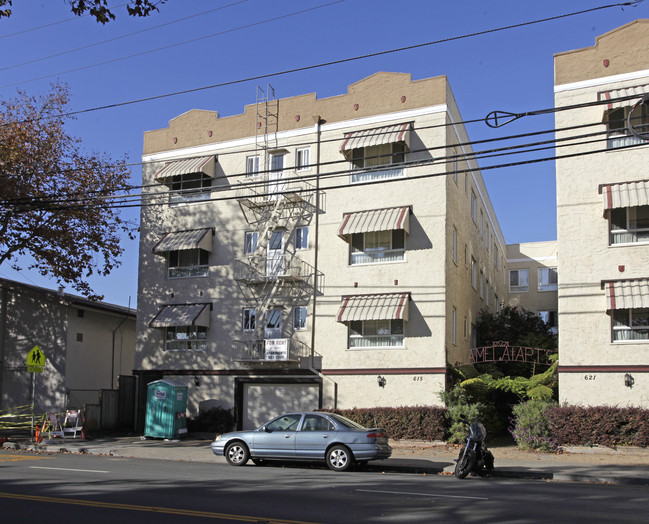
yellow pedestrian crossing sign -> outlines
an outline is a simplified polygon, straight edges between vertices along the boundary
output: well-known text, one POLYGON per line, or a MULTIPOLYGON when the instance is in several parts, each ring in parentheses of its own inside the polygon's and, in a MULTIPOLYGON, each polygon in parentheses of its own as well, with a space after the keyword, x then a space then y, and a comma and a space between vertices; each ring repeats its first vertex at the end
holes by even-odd
POLYGON ((28 352, 26 361, 28 368, 28 372, 35 373, 42 373, 46 358, 43 352, 38 345, 36 345, 28 352))

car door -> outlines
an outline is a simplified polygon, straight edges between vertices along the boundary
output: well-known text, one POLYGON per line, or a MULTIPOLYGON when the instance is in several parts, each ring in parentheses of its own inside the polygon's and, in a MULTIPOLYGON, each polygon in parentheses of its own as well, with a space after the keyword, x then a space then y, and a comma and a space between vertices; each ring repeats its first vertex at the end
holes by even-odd
POLYGON ((296 432, 303 414, 286 414, 274 419, 255 432, 253 440, 253 456, 261 458, 295 458, 295 438, 296 432))
POLYGON ((323 416, 315 414, 306 414, 303 423, 295 437, 295 450, 297 459, 324 459, 325 455, 325 451, 328 446, 336 437, 336 429, 333 423, 323 416))

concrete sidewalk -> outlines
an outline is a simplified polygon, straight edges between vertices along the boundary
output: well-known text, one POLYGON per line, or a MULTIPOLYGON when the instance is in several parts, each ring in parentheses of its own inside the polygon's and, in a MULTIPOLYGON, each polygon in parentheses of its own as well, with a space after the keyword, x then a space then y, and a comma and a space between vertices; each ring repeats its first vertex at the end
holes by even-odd
MULTIPOLYGON (((571 448, 559 454, 549 454, 520 451, 515 445, 489 447, 495 458, 493 477, 540 479, 559 481, 575 481, 635 485, 649 485, 649 450, 642 448, 619 448, 615 450, 603 447, 587 448, 571 448)), ((213 463, 226 463, 224 458, 213 455, 209 446, 213 435, 201 434, 191 434, 181 440, 143 439, 138 436, 120 436, 89 439, 55 439, 38 444, 32 443, 29 438, 11 438, 1 446, 3 450, 22 450, 51 453, 62 452, 95 454, 134 458, 213 463)), ((393 453, 391 459, 371 462, 368 468, 374 470, 420 474, 452 475, 459 449, 445 444, 407 441, 392 441, 393 453)))

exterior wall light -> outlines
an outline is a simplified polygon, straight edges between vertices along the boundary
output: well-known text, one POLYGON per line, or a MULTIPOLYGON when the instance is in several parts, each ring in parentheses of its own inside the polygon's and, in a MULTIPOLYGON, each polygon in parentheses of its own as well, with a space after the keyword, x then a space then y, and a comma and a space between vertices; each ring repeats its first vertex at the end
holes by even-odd
POLYGON ((193 381, 194 385, 198 387, 199 385, 200 387, 200 382, 199 378, 195 375, 193 381))
POLYGON ((626 387, 632 388, 634 384, 635 381, 632 375, 631 375, 627 373, 624 376, 624 383, 626 387))
POLYGON ((382 388, 384 388, 386 384, 386 378, 381 376, 382 375, 378 375, 377 380, 378 386, 382 388))

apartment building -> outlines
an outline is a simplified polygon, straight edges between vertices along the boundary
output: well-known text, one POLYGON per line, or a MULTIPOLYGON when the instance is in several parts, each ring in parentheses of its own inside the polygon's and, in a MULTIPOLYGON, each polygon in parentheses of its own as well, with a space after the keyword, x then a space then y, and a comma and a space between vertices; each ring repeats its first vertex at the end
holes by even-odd
POLYGON ((649 407, 649 177, 647 170, 649 155, 647 128, 649 107, 642 100, 643 94, 649 93, 649 20, 637 20, 596 38, 594 46, 555 55, 555 95, 557 139, 572 138, 560 145, 556 162, 558 239, 560 284, 558 294, 560 360, 559 375, 560 401, 572 404, 595 405, 629 405, 649 407), (598 132, 598 136, 580 137, 576 135, 598 132))
POLYGON ((147 383, 163 377, 188 387, 190 412, 218 405, 236 410, 239 427, 249 428, 282 410, 440 404, 439 392, 446 387, 447 354, 471 348, 478 311, 485 307, 494 309, 507 298, 506 246, 478 166, 470 157, 470 143, 446 76, 412 81, 408 74, 378 73, 349 86, 346 94, 318 100, 315 94, 278 99, 270 86, 258 90, 257 99, 240 114, 221 118, 216 111, 192 110, 169 121, 169 127, 144 133, 143 174, 145 201, 141 214, 136 369, 142 393, 147 383))
POLYGON ((508 295, 508 305, 512 307, 519 307, 538 313, 555 334, 558 332, 558 316, 557 312, 558 290, 558 273, 557 269, 558 259, 557 243, 553 241, 512 244, 506 245, 506 256, 508 295))

